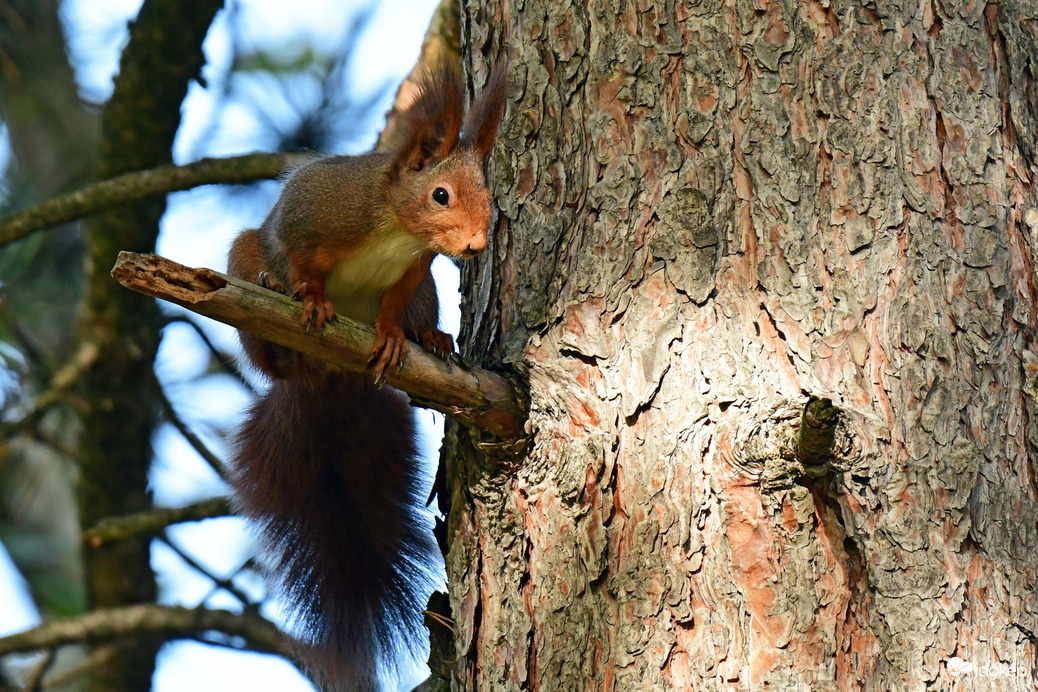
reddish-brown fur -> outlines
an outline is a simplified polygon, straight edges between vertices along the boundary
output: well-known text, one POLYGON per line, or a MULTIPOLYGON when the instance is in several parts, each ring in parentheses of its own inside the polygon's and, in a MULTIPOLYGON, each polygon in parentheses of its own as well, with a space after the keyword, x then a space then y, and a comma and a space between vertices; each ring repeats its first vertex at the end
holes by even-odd
POLYGON ((314 160, 290 176, 281 197, 259 229, 242 231, 231 248, 228 271, 234 276, 296 294, 304 303, 304 323, 319 329, 337 313, 374 315, 377 339, 372 358, 374 377, 334 371, 297 353, 241 332, 242 345, 248 359, 274 380, 269 390, 254 403, 237 438, 231 481, 239 510, 256 523, 274 584, 288 602, 298 640, 299 655, 320 687, 329 690, 373 690, 398 658, 417 655, 423 635, 420 598, 432 578, 428 570, 435 545, 414 519, 422 500, 412 412, 403 394, 377 384, 409 354, 405 334, 415 337, 426 348, 445 357, 453 351, 453 339, 437 329, 438 307, 429 265, 436 253, 467 257, 485 248, 491 201, 481 166, 493 143, 505 103, 504 68, 499 66, 464 121, 461 82, 456 70, 442 63, 422 78, 416 102, 402 117, 389 151, 314 160), (436 189, 446 192, 448 204, 438 203, 436 189), (332 296, 349 304, 333 304, 332 296))

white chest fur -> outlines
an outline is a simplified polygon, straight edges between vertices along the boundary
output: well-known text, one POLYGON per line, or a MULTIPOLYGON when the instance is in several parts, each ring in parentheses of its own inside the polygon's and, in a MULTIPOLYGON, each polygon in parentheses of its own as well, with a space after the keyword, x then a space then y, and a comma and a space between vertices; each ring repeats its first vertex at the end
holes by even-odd
POLYGON ((399 281, 409 266, 418 260, 420 254, 428 245, 399 226, 391 226, 372 233, 372 238, 351 257, 335 265, 326 278, 325 291, 326 297, 331 300, 338 314, 373 325, 378 312, 380 300, 385 291, 399 281))

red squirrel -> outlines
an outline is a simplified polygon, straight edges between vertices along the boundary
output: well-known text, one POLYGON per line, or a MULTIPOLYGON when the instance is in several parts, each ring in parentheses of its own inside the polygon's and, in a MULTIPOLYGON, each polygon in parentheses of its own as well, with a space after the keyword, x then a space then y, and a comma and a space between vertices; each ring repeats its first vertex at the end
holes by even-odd
POLYGON ((429 267, 436 254, 465 258, 485 249, 492 202, 481 168, 496 138, 506 99, 506 72, 502 62, 465 114, 461 76, 452 64, 442 60, 418 76, 415 101, 401 116, 387 150, 313 160, 293 172, 261 228, 242 231, 231 247, 227 271, 233 276, 292 294, 303 302, 305 328, 319 330, 339 314, 375 325, 377 339, 368 361, 374 376, 330 369, 315 360, 241 332, 244 355, 272 380, 269 390, 253 404, 236 439, 230 478, 238 510, 258 527, 271 581, 286 603, 296 635, 298 656, 317 685, 324 690, 374 690, 403 658, 414 659, 423 649, 422 597, 432 580, 430 557, 437 546, 415 518, 422 502, 414 416, 405 395, 382 385, 390 371, 403 365, 409 350, 405 335, 414 337, 424 348, 446 358, 455 350, 451 336, 438 330, 438 303, 429 267))

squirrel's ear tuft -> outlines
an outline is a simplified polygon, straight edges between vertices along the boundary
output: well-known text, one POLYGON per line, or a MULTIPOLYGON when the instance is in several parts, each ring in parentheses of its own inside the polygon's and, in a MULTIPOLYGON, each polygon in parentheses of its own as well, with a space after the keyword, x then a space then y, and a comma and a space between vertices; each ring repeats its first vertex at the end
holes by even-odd
POLYGON ((499 125, 504 113, 507 97, 507 58, 502 58, 495 66, 482 90, 471 105, 462 127, 462 136, 461 143, 463 147, 472 149, 478 153, 481 158, 485 158, 489 153, 495 141, 499 125))
POLYGON ((421 71, 415 81, 416 95, 412 103, 399 117, 398 131, 393 139, 391 171, 395 174, 405 169, 420 170, 448 156, 457 144, 464 114, 462 82, 456 62, 442 56, 429 67, 421 71))

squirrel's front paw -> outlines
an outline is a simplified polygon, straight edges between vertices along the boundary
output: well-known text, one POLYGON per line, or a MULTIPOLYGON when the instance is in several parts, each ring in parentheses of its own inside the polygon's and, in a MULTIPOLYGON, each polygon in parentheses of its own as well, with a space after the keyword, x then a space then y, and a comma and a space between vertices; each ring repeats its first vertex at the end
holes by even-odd
POLYGON ((414 334, 418 342, 422 345, 424 349, 432 353, 442 359, 449 359, 455 350, 453 339, 451 335, 435 328, 428 327, 414 330, 414 334))
POLYGON ((292 297, 303 302, 303 315, 302 322, 308 330, 312 327, 317 331, 323 330, 325 323, 337 321, 337 317, 332 302, 324 297, 323 290, 304 281, 296 284, 292 297))
POLYGON ((368 363, 375 375, 375 382, 380 384, 385 382, 389 373, 396 369, 401 369, 410 351, 405 335, 401 329, 393 324, 382 322, 376 319, 376 342, 370 353, 368 363))

